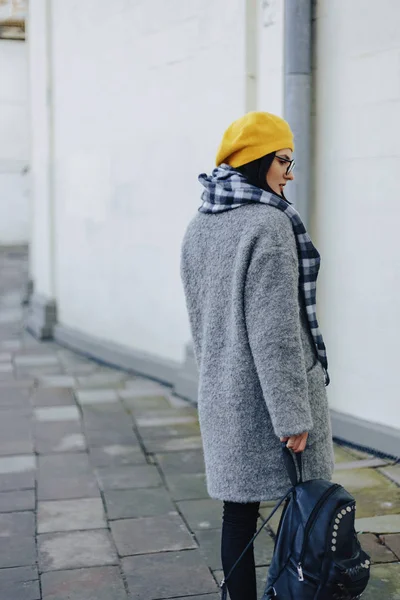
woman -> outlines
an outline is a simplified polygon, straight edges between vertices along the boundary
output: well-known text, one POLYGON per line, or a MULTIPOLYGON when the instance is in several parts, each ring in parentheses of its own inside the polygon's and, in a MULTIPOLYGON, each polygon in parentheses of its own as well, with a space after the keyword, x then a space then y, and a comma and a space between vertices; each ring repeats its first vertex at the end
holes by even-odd
MULTIPOLYGON (((223 501, 223 521, 221 547, 222 564, 225 576, 255 532, 260 501, 277 499, 289 489, 290 484, 281 455, 281 440, 295 452, 303 452, 304 479, 320 478, 331 479, 333 467, 333 453, 330 422, 325 386, 329 382, 325 348, 315 315, 315 286, 320 258, 306 232, 299 216, 284 196, 284 188, 293 178, 293 135, 288 124, 282 118, 263 112, 252 112, 232 123, 225 133, 218 151, 215 169, 211 176, 202 175, 198 178, 205 188, 200 209, 188 227, 182 244, 181 271, 199 373, 198 408, 205 460, 208 494, 223 501)), ((227 583, 231 600, 256 600, 256 580, 253 548, 249 548, 227 583)))

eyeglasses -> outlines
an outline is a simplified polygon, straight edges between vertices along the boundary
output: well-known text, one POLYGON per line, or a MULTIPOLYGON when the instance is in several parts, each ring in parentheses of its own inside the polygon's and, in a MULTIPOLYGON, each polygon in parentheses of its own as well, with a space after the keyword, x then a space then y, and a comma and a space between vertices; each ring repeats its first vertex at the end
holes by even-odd
POLYGON ((289 175, 294 169, 295 165, 295 161, 293 160, 288 159, 285 157, 281 157, 283 156, 276 155, 276 159, 277 158, 281 161, 283 161, 289 163, 287 168, 286 171, 286 175, 289 175))

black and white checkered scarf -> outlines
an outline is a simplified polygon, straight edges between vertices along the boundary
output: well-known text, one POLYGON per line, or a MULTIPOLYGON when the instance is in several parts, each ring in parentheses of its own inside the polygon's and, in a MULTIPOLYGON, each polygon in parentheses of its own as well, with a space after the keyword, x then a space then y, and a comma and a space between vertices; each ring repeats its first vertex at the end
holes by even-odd
POLYGON ((316 312, 316 283, 320 266, 320 256, 313 244, 297 211, 285 200, 279 196, 249 184, 243 175, 227 164, 223 164, 215 168, 210 176, 203 174, 199 175, 199 180, 205 189, 201 196, 202 204, 198 211, 205 213, 217 213, 240 207, 246 203, 257 202, 273 206, 284 212, 291 221, 296 238, 299 257, 299 281, 304 297, 309 324, 319 360, 324 368, 326 385, 329 384, 328 366, 326 350, 322 335, 319 328, 316 312))

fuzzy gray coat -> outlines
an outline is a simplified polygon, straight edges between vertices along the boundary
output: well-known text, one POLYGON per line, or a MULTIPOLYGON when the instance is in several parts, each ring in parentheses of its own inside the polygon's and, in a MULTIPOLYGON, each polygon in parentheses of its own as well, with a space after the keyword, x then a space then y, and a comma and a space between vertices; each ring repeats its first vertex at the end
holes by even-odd
POLYGON ((269 205, 250 204, 218 214, 197 214, 188 226, 182 245, 181 273, 199 373, 198 404, 199 420, 203 444, 208 494, 213 498, 244 503, 275 499, 284 494, 290 486, 281 455, 280 437, 310 431, 307 447, 303 455, 305 478, 331 478, 333 467, 333 452, 330 419, 322 366, 318 361, 299 287, 299 264, 295 238, 290 219, 281 211, 269 205))

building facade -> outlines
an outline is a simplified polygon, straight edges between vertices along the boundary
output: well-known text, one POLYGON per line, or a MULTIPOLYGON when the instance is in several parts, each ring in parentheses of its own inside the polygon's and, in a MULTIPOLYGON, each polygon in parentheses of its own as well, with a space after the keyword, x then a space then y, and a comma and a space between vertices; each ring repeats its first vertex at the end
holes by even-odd
MULTIPOLYGON (((34 287, 29 328, 41 337, 52 335, 62 342, 116 364, 171 383, 180 394, 195 398, 196 375, 184 298, 179 275, 179 250, 185 227, 199 206, 198 173, 212 170, 217 146, 227 124, 250 109, 285 114, 285 1, 230 0, 183 1, 139 0, 92 1, 34 0, 30 6, 29 31, 32 191, 31 275, 34 287)), ((392 454, 400 453, 400 412, 397 408, 397 339, 400 328, 397 297, 400 292, 400 255, 397 230, 400 156, 396 136, 400 123, 400 34, 396 25, 400 18, 400 6, 396 0, 386 0, 385 10, 373 11, 372 0, 320 0, 314 3, 311 23, 312 47, 311 96, 312 156, 310 172, 310 230, 323 259, 319 285, 319 316, 329 352, 331 380, 329 394, 336 436, 392 454)))
POLYGON ((29 172, 29 158, 30 154, 29 143, 28 79, 27 48, 25 41, 25 1, 1 0, 0 5, 0 245, 26 244, 30 237, 29 172))

